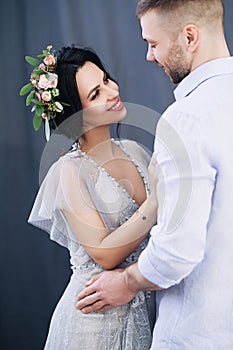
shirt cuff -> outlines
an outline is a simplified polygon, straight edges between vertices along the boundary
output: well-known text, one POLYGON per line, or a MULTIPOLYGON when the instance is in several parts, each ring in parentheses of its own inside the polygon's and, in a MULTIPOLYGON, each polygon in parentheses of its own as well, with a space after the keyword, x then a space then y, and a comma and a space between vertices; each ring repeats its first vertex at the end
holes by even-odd
POLYGON ((149 244, 141 254, 140 254, 138 262, 138 268, 141 274, 148 280, 161 288, 166 289, 175 284, 177 284, 177 281, 169 279, 160 274, 158 270, 156 268, 152 263, 149 254, 150 256, 150 248, 149 244))

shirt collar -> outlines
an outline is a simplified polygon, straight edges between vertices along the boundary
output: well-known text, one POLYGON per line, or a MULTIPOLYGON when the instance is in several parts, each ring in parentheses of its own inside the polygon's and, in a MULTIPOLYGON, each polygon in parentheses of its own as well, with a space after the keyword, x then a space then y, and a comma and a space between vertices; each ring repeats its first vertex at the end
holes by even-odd
POLYGON ((229 57, 223 58, 218 59, 205 63, 197 68, 193 71, 185 78, 182 81, 174 91, 174 95, 176 100, 180 100, 189 95, 193 91, 201 84, 205 81, 215 76, 226 74, 233 73, 233 57, 229 57))

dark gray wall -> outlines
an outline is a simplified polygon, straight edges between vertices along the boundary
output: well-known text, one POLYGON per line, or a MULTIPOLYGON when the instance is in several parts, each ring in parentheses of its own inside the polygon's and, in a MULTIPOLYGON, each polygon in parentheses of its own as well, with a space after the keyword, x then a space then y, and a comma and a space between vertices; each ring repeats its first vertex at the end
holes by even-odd
MULTIPOLYGON (((49 240, 47 235, 27 224, 27 220, 38 186, 39 166, 41 154, 45 143, 43 132, 34 133, 32 126, 32 114, 24 107, 24 99, 17 94, 20 88, 28 79, 31 70, 24 60, 25 55, 35 55, 49 44, 53 44, 57 49, 64 45, 73 44, 92 47, 101 57, 112 74, 119 82, 121 89, 121 95, 124 101, 135 103, 149 107, 161 113, 173 100, 172 91, 174 87, 161 69, 145 60, 146 44, 141 40, 139 24, 135 17, 136 0, 20 0, 0 0, 0 36, 1 40, 0 69, 0 111, 1 115, 0 144, 1 153, 0 174, 1 204, 0 209, 1 239, 0 266, 1 272, 0 305, 0 348, 6 350, 40 350, 43 346, 51 313, 67 282, 70 274, 68 254, 66 250, 49 240)), ((233 0, 225 0, 226 12, 226 33, 231 52, 233 48, 233 0)))

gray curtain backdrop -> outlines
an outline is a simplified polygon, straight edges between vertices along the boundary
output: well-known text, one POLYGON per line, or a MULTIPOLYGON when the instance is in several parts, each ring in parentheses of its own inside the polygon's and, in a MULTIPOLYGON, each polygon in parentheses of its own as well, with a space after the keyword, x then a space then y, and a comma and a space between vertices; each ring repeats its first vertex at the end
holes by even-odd
MULTIPOLYGON (((56 49, 73 43, 77 45, 91 47, 98 53, 120 85, 122 99, 127 102, 140 104, 162 113, 173 100, 172 91, 174 87, 161 69, 154 64, 145 61, 146 45, 141 38, 140 26, 135 17, 136 0, 20 0, 0 0, 0 36, 1 40, 0 67, 0 110, 1 116, 0 139, 1 154, 0 173, 0 213, 1 235, 0 270, 1 274, 0 301, 0 348, 6 350, 39 350, 43 348, 51 314, 67 283, 70 275, 69 259, 67 251, 50 240, 45 233, 27 224, 28 215, 38 188, 40 159, 45 143, 43 130, 35 133, 32 126, 32 115, 25 105, 24 98, 18 96, 19 88, 28 81, 31 68, 24 61, 24 55, 36 55, 49 44, 53 44, 56 49)), ((226 33, 231 53, 233 46, 233 0, 225 0, 226 16, 226 33)))

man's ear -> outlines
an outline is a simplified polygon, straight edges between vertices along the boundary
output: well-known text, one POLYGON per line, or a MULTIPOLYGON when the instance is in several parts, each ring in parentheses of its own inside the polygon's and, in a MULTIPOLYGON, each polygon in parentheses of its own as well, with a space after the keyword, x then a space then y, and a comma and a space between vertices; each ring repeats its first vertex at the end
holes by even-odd
POLYGON ((199 43, 200 39, 200 30, 196 25, 192 24, 187 24, 189 25, 186 25, 183 32, 186 46, 188 51, 190 52, 194 52, 196 49, 199 43))

